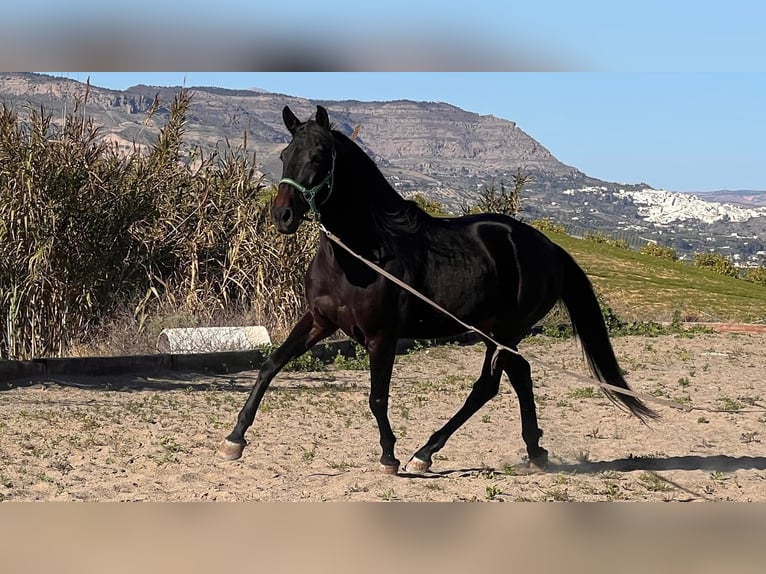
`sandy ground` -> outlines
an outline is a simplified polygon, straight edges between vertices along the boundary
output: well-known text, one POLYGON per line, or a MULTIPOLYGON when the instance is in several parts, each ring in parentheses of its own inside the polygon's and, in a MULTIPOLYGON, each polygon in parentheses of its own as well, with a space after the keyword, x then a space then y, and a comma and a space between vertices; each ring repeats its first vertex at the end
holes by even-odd
MULTIPOLYGON (((681 401, 695 409, 688 412, 654 404, 663 418, 647 426, 612 405, 595 387, 566 371, 586 374, 579 346, 572 340, 528 339, 520 347, 532 364, 543 445, 552 459, 546 474, 520 475, 515 467, 524 457, 516 397, 505 379, 500 394, 458 431, 435 458, 432 473, 424 477, 383 475, 378 469, 378 431, 367 406, 368 374, 364 371, 290 372, 276 377, 247 436, 250 443, 241 460, 227 463, 214 457, 215 448, 230 429, 256 376, 254 371, 221 377, 199 375, 46 380, 0 393, 0 500, 11 501, 572 501, 766 501, 766 405, 764 385, 766 334, 728 334, 623 338, 614 339, 615 349, 635 391, 681 401)), ((482 346, 447 346, 418 351, 398 358, 391 390, 390 415, 397 438, 397 456, 404 462, 462 404, 483 360, 482 346)))

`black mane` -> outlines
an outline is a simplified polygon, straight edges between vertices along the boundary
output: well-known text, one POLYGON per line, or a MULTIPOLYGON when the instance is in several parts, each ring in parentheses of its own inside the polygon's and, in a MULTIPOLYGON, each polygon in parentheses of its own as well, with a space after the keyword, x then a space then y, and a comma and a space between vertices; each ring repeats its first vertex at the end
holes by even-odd
POLYGON ((370 182, 363 190, 359 190, 366 200, 372 222, 375 226, 381 238, 413 239, 434 218, 421 209, 416 202, 403 198, 387 180, 373 160, 347 136, 338 130, 332 130, 336 145, 347 157, 346 161, 353 165, 354 178, 370 182))

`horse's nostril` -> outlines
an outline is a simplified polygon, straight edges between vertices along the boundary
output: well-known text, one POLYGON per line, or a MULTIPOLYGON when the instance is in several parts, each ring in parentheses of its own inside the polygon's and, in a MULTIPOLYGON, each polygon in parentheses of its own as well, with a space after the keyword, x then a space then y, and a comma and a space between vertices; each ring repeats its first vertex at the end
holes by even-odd
POLYGON ((293 217, 291 208, 287 208, 283 211, 282 215, 282 219, 283 223, 290 223, 293 217))

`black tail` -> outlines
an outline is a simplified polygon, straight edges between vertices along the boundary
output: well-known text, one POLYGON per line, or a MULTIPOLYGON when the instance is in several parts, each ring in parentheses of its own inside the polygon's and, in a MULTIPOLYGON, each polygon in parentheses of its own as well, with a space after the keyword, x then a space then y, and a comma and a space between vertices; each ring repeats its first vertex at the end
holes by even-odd
MULTIPOLYGON (((562 249, 565 271, 565 276, 561 299, 566 307, 575 333, 579 338, 592 373, 599 381, 616 387, 631 390, 624 379, 610 341, 599 303, 589 280, 584 272, 572 258, 562 249)), ((608 390, 601 389, 613 402, 619 401, 635 415, 643 421, 647 418, 656 419, 659 415, 634 396, 608 390)))

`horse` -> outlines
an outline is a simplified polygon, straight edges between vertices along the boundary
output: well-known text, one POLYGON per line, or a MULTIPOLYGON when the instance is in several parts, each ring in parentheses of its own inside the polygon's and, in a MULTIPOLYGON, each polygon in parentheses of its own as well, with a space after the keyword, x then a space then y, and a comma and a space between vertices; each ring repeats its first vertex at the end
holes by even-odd
POLYGON ((272 379, 289 361, 302 355, 319 341, 340 330, 363 347, 370 357, 369 407, 378 425, 381 452, 380 467, 383 472, 397 475, 400 465, 394 450, 396 439, 388 418, 389 391, 398 339, 445 339, 466 331, 466 323, 480 330, 485 348, 483 366, 462 407, 415 452, 403 469, 408 473, 426 473, 431 467, 434 454, 444 447, 449 437, 499 391, 502 372, 507 375, 518 398, 523 439, 530 469, 545 470, 549 452, 539 445, 543 432, 538 426, 530 364, 518 351, 518 344, 559 300, 564 304, 593 376, 613 389, 603 391, 614 402, 642 420, 658 416, 637 397, 619 392, 620 388, 630 391, 614 353, 597 297, 585 273, 565 250, 533 227, 511 217, 493 213, 473 214, 456 217, 433 217, 401 196, 388 182, 374 162, 351 138, 331 127, 326 109, 318 105, 314 118, 301 122, 286 105, 281 116, 292 139, 280 155, 284 170, 270 209, 273 222, 281 234, 294 234, 310 213, 344 246, 423 295, 419 298, 373 269, 323 234, 303 281, 308 308, 285 340, 265 361, 233 429, 217 449, 219 458, 237 460, 246 446, 245 433, 253 423, 259 405, 272 379), (449 313, 449 316, 422 300, 424 296, 449 313))

